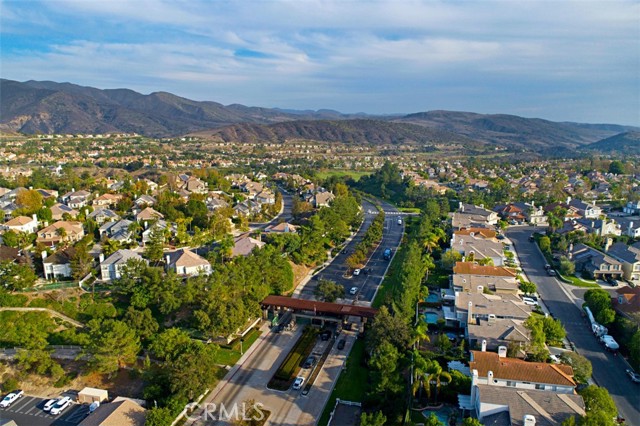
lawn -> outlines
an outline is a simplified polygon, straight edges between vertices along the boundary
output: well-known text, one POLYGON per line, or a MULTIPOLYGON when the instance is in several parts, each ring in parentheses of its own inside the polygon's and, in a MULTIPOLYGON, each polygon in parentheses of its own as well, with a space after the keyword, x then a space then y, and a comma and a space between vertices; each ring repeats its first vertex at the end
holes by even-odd
POLYGON ((558 277, 563 281, 571 285, 584 288, 599 288, 600 286, 596 283, 583 280, 575 276, 566 276, 560 275, 558 272, 558 277))
POLYGON ((289 353, 276 372, 268 384, 268 388, 276 390, 288 390, 299 371, 303 360, 307 358, 311 352, 316 342, 318 331, 317 329, 309 327, 304 332, 298 341, 289 353))
POLYGON ((342 371, 320 419, 317 425, 324 426, 328 424, 330 414, 334 407, 337 399, 359 402, 363 401, 366 394, 368 383, 368 371, 364 366, 365 344, 363 339, 357 339, 347 360, 346 368, 342 371))
POLYGON ((332 176, 336 176, 341 177, 346 176, 351 177, 354 181, 358 181, 361 177, 370 175, 370 172, 349 170, 324 170, 316 173, 316 176, 321 179, 326 179, 332 176))
POLYGON ((379 288, 375 298, 372 303, 372 307, 377 308, 383 305, 388 298, 392 298, 393 293, 397 287, 401 285, 400 280, 400 275, 397 271, 401 271, 405 249, 401 245, 401 247, 394 257, 383 281, 379 288))
MULTIPOLYGON (((242 355, 240 351, 240 340, 236 339, 230 347, 220 347, 216 355, 216 364, 232 366, 236 364, 242 355)), ((243 353, 245 352, 250 348, 260 335, 261 331, 258 329, 253 329, 246 335, 242 344, 243 353)))

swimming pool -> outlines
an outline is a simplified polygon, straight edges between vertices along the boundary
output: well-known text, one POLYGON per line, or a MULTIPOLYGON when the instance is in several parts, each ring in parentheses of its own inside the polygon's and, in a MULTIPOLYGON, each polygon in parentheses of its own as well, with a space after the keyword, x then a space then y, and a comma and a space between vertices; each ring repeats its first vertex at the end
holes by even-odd
POLYGON ((440 297, 438 294, 434 293, 430 293, 425 299, 425 302, 432 303, 436 303, 440 302, 440 297))
POLYGON ((434 413, 439 420, 445 425, 449 425, 449 417, 451 416, 452 412, 452 410, 448 407, 446 406, 438 410, 426 410, 422 411, 423 416, 425 416, 425 418, 429 418, 432 412, 433 413, 434 413))
POLYGON ((424 319, 427 324, 437 324, 438 318, 439 320, 439 316, 437 313, 431 312, 426 312, 424 315, 424 319))

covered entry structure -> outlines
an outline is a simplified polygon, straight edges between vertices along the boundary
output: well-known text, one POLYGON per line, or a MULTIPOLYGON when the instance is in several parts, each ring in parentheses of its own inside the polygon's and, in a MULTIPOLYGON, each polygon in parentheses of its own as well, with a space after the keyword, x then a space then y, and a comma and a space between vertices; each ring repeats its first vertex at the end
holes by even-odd
POLYGON ((351 316, 360 318, 364 322, 373 318, 377 314, 377 309, 363 306, 324 302, 309 300, 299 299, 288 297, 271 295, 265 298, 262 303, 266 319, 269 310, 285 309, 292 312, 293 318, 299 317, 319 320, 324 324, 325 321, 340 323, 347 321, 347 318, 351 316))

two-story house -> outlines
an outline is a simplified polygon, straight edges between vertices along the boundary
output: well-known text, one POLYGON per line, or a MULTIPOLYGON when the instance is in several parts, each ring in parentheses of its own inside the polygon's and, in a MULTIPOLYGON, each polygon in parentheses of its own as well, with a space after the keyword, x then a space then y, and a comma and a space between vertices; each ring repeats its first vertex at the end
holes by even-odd
POLYGON ((71 218, 75 218, 79 213, 78 211, 64 204, 58 203, 53 205, 50 209, 52 213, 52 220, 63 220, 65 215, 69 215, 71 218))
POLYGON ((113 194, 107 193, 100 196, 93 200, 92 204, 96 207, 109 207, 114 206, 124 197, 120 194, 113 194))
POLYGON ((606 253, 612 257, 621 262, 622 266, 623 276, 625 280, 636 282, 640 282, 640 243, 636 243, 631 246, 621 242, 619 242, 612 245, 606 253))
POLYGON ((86 217, 93 219, 97 224, 101 225, 106 222, 116 221, 120 219, 120 216, 115 212, 108 208, 97 208, 86 217))
POLYGON ((482 237, 480 233, 470 233, 468 236, 457 235, 451 242, 451 250, 458 251, 466 260, 470 260, 492 259, 494 266, 502 266, 506 259, 502 243, 494 239, 482 237))
POLYGON ((74 209, 78 209, 88 205, 92 194, 88 191, 84 190, 76 191, 72 189, 72 191, 67 193, 62 196, 62 202, 68 206, 74 209))
POLYGON ((107 222, 100 226, 99 231, 101 237, 105 236, 112 240, 118 241, 124 243, 132 242, 132 234, 131 230, 133 222, 126 219, 122 219, 118 221, 113 221, 107 222))
POLYGON ((490 228, 496 225, 499 219, 498 213, 484 208, 484 205, 477 206, 470 204, 462 203, 461 201, 457 212, 451 213, 453 229, 473 228, 474 227, 490 228))
POLYGON ((640 200, 636 201, 628 201, 626 205, 623 207, 623 211, 625 214, 632 215, 640 215, 640 200))
POLYGON ((184 276, 195 276, 201 274, 211 274, 211 265, 207 260, 186 248, 165 254, 165 265, 167 270, 173 270, 176 274, 184 276))
POLYGON ((600 251, 580 243, 569 249, 569 259, 574 262, 576 271, 588 273, 593 279, 605 279, 609 278, 618 279, 622 277, 623 272, 621 262, 609 255, 600 251))
POLYGON ((569 207, 575 209, 578 214, 583 218, 588 219, 598 219, 602 214, 602 209, 598 206, 592 203, 588 203, 581 200, 569 198, 568 196, 567 203, 569 207))
POLYGON ((107 282, 121 278, 121 274, 122 270, 129 260, 133 259, 147 262, 135 251, 126 249, 122 249, 115 252, 105 259, 104 259, 103 255, 100 255, 101 259, 100 264, 101 280, 107 282))
POLYGON ((546 224, 547 220, 545 210, 540 206, 536 206, 534 202, 529 203, 519 202, 515 202, 504 205, 498 206, 493 210, 498 213, 502 219, 512 223, 527 223, 533 225, 541 225, 546 224))
POLYGON ((56 280, 62 278, 70 278, 72 275, 72 271, 71 262, 76 252, 75 247, 68 247, 65 249, 57 252, 44 258, 43 259, 43 270, 45 279, 49 280, 50 279, 56 280))
POLYGON ((85 234, 82 223, 73 221, 58 221, 38 231, 37 236, 36 243, 41 243, 47 246, 55 246, 61 243, 73 243, 78 241, 83 238, 85 234))

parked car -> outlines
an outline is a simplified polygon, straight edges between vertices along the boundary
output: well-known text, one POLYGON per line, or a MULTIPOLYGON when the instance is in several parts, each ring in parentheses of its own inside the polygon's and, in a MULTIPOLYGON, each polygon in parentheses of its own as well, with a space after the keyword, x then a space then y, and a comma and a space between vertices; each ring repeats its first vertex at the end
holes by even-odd
POLYGON ((301 389, 304 383, 305 379, 304 377, 297 377, 294 382, 293 387, 294 390, 298 390, 301 389))
POLYGON ((56 398, 48 400, 45 404, 44 403, 43 409, 45 412, 49 412, 53 406, 57 403, 59 399, 56 398))
POLYGON ((535 242, 535 238, 534 235, 530 235, 529 238, 529 242, 535 242))
POLYGON ((330 339, 332 335, 332 333, 330 330, 326 330, 321 333, 321 340, 326 341, 330 339))
POLYGON ((349 292, 352 295, 356 295, 358 291, 358 287, 352 287, 349 292))
POLYGON ((397 223, 399 224, 397 225, 402 225, 402 219, 398 218, 397 223))
POLYGON ((626 369, 626 372, 627 374, 634 383, 640 383, 640 374, 636 373, 630 369, 626 369))
POLYGON ((24 392, 21 390, 15 390, 4 397, 2 401, 0 401, 0 407, 5 408, 9 407, 12 404, 20 398, 24 396, 24 392))
POLYGON ((556 276, 556 271, 553 269, 548 269, 548 275, 551 276, 556 276))
POLYGON ((359 276, 361 271, 360 269, 355 269, 353 272, 353 276, 359 276))
POLYGON ((618 286, 618 284, 617 280, 616 280, 612 278, 607 278, 607 283, 608 283, 612 286, 618 286))
POLYGON ((337 345, 337 349, 340 350, 344 349, 346 343, 345 339, 341 339, 338 343, 337 345))
POLYGON ((560 359, 557 355, 553 355, 553 354, 549 356, 549 358, 553 363, 558 364, 560 363, 560 359))
POLYGON ((57 415, 59 414, 71 405, 72 401, 70 397, 63 397, 50 409, 50 413, 53 415, 57 415))
POLYGON ((309 356, 305 361, 303 365, 303 368, 308 368, 306 369, 313 367, 313 364, 314 366, 316 362, 316 358, 313 356, 309 356))
POLYGON ((525 305, 536 306, 538 305, 538 302, 535 300, 533 298, 524 296, 522 299, 525 305))

